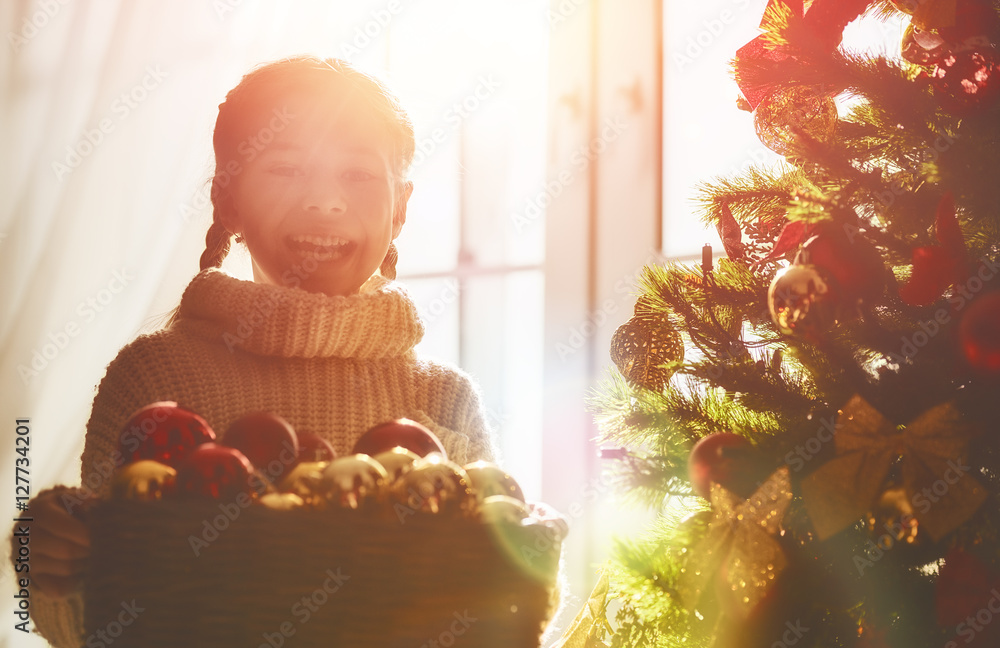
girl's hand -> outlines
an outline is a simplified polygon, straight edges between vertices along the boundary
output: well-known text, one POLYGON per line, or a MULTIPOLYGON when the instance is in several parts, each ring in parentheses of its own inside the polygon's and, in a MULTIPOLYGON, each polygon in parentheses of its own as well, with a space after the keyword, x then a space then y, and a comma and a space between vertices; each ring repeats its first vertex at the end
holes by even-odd
MULTIPOLYGON (((62 487, 44 492, 29 502, 29 507, 22 516, 35 518, 30 527, 31 540, 30 547, 30 572, 15 572, 15 578, 27 577, 42 592, 52 597, 66 597, 81 585, 82 577, 90 551, 89 531, 83 522, 69 513, 60 500, 61 496, 69 490, 80 500, 85 499, 78 489, 62 487)), ((13 557, 17 558, 18 542, 16 536, 13 540, 13 557)))

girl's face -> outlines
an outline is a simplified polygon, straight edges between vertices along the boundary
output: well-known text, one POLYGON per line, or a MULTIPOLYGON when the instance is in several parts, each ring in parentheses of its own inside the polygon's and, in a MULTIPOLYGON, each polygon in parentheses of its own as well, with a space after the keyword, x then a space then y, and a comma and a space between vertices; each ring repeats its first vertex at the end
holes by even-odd
POLYGON ((240 169, 233 174, 232 191, 234 212, 225 224, 230 231, 242 235, 251 255, 255 281, 293 287, 332 295, 353 295, 379 267, 392 240, 400 233, 412 184, 398 182, 393 175, 391 143, 385 126, 364 102, 342 97, 330 101, 293 93, 238 147, 240 169))

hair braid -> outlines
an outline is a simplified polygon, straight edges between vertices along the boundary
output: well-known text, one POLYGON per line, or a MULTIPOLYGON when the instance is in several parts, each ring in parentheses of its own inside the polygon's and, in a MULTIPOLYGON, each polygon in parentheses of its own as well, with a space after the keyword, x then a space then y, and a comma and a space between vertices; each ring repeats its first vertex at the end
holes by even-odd
POLYGON ((395 244, 390 242, 386 255, 379 268, 379 271, 382 276, 393 281, 396 277, 396 265, 398 258, 398 251, 395 244))
POLYGON ((206 247, 200 258, 200 266, 201 270, 211 267, 220 267, 230 249, 232 233, 230 232, 215 218, 206 235, 206 247))

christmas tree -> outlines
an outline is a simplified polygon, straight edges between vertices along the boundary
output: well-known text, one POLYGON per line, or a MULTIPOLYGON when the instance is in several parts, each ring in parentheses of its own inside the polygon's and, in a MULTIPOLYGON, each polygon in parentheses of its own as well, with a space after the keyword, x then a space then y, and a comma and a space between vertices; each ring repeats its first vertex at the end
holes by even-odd
POLYGON ((605 463, 624 494, 657 514, 643 537, 621 538, 596 590, 558 646, 572 647, 1000 646, 1000 52, 1000 3, 995 0, 815 0, 770 2, 758 37, 734 54, 733 71, 761 142, 785 157, 784 165, 708 181, 700 190, 704 217, 721 235, 727 258, 714 265, 710 249, 700 266, 675 263, 645 268, 634 316, 617 330, 610 353, 615 364, 591 401, 605 447, 621 447, 605 463), (843 29, 852 20, 885 20, 903 13, 908 24, 898 56, 861 55, 841 48, 843 29))

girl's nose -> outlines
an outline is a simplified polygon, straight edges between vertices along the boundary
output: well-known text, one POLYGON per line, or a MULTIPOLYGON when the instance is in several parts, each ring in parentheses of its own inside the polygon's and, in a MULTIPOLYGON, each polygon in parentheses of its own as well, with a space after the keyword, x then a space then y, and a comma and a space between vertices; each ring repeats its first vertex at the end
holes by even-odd
POLYGON ((331 180, 313 182, 306 190, 303 207, 310 212, 317 212, 324 215, 342 213, 346 211, 346 197, 338 182, 331 180))

